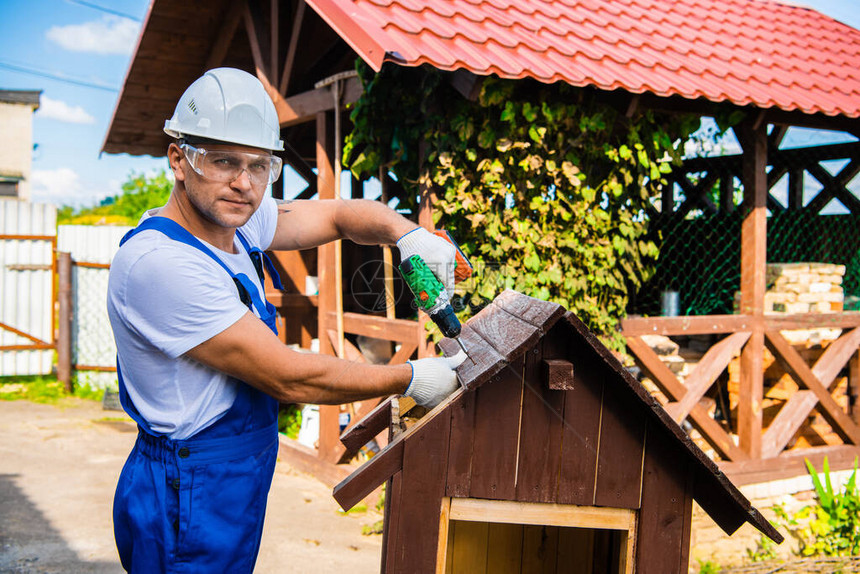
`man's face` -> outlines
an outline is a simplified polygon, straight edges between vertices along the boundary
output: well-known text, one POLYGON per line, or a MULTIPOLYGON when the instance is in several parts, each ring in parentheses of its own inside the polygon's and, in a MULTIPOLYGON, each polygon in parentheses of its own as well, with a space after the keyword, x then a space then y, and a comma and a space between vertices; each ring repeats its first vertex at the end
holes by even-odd
POLYGON ((251 175, 256 165, 254 157, 265 157, 269 155, 266 150, 231 144, 206 144, 181 149, 175 144, 171 145, 171 164, 177 159, 179 169, 173 169, 177 179, 183 180, 187 200, 197 213, 210 222, 222 227, 236 228, 245 224, 261 203, 267 184, 251 175), (214 170, 225 169, 221 166, 232 166, 233 171, 240 171, 234 178, 224 182, 206 175, 220 172, 214 170), (196 171, 191 164, 192 160, 197 167, 196 171), (197 173, 203 168, 204 174, 197 173))

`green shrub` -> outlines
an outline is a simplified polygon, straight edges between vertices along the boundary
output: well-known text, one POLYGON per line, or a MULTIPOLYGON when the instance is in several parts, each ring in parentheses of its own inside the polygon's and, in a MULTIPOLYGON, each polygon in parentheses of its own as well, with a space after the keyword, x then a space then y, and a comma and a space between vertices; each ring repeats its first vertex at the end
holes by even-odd
POLYGON ((649 210, 661 193, 672 165, 680 161, 680 143, 699 126, 697 117, 628 110, 599 92, 558 83, 549 85, 527 80, 484 79, 477 100, 471 102, 453 89, 446 73, 431 69, 385 66, 377 75, 361 64, 358 69, 365 88, 351 115, 354 127, 344 148, 344 161, 356 176, 377 176, 381 167, 393 173, 407 193, 399 207, 414 209, 420 187, 432 185, 437 193, 434 225, 451 231, 477 270, 468 288, 458 294, 463 311, 472 313, 507 288, 561 304, 574 312, 615 349, 624 348, 618 325, 626 310, 629 297, 652 274, 657 254, 657 245, 646 237, 649 210))
POLYGON ((774 507, 778 522, 798 543, 797 553, 806 557, 854 556, 860 554, 860 493, 856 485, 857 463, 855 459, 854 469, 841 492, 833 489, 828 461, 825 456, 822 469, 823 481, 811 463, 807 459, 806 464, 814 485, 816 500, 815 505, 807 505, 791 516, 781 504, 774 507))

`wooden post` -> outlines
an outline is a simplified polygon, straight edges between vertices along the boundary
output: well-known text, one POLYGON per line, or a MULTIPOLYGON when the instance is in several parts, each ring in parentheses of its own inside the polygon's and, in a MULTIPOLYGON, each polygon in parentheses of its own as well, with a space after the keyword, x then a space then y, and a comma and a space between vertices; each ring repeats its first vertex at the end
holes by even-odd
MULTIPOLYGON (((383 259, 384 289, 386 319, 395 319, 394 283, 393 270, 393 257, 390 245, 382 245, 383 259)), ((386 167, 379 167, 379 178, 381 189, 380 201, 387 206, 389 199, 388 180, 389 180, 386 167)))
MULTIPOLYGON (((330 312, 336 311, 335 275, 336 271, 335 247, 332 243, 318 247, 318 274, 319 284, 318 307, 318 331, 319 353, 332 355, 336 354, 327 335, 328 329, 327 321, 330 312)), ((332 112, 320 112, 316 119, 317 128, 316 161, 318 171, 317 184, 319 199, 335 199, 335 192, 333 158, 334 150, 332 132, 334 118, 332 112)), ((339 407, 334 405, 320 405, 319 410, 320 415, 318 451, 320 458, 334 462, 333 457, 339 442, 339 428, 338 421, 339 407)))
POLYGON ((57 255, 58 289, 58 313, 57 354, 57 379, 64 384, 66 392, 72 392, 71 372, 72 368, 72 351, 71 347, 72 341, 71 331, 72 325, 72 262, 70 253, 60 251, 57 255))
POLYGON ((760 120, 742 124, 736 132, 743 149, 743 175, 745 217, 742 223, 741 238, 741 292, 740 313, 752 318, 752 333, 741 354, 741 366, 738 411, 738 431, 740 447, 754 459, 761 458, 762 421, 764 330, 764 297, 766 286, 766 201, 768 193, 766 168, 767 162, 767 141, 766 124, 760 120))
MULTIPOLYGON (((432 212, 434 195, 433 184, 429 176, 429 169, 425 169, 424 163, 426 156, 426 143, 422 141, 419 147, 419 154, 421 166, 421 172, 419 184, 420 190, 418 216, 418 224, 431 232, 435 229, 432 217, 432 212)), ((434 342, 430 341, 425 326, 430 320, 428 315, 423 312, 418 312, 418 329, 417 333, 418 343, 417 354, 418 358, 432 357, 436 355, 434 342)))

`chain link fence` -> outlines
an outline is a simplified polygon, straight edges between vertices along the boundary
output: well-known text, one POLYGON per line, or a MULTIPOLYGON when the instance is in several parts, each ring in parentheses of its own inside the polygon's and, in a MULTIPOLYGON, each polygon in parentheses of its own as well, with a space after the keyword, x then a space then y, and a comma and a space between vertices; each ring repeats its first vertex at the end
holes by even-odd
MULTIPOLYGON (((737 142, 727 144, 733 151, 728 155, 690 158, 672 173, 672 187, 650 216, 650 237, 657 245, 660 253, 654 274, 630 300, 627 313, 646 316, 732 314, 736 308, 736 295, 740 288, 741 227, 747 208, 743 205, 742 160, 737 142)), ((815 263, 842 266, 838 269, 845 310, 860 310, 860 154, 860 143, 852 136, 835 132, 822 132, 814 138, 807 133, 771 128, 768 154, 767 243, 767 265, 815 263), (808 147, 791 147, 803 141, 800 135, 807 138, 808 147)), ((767 277, 774 280, 778 272, 767 277)))

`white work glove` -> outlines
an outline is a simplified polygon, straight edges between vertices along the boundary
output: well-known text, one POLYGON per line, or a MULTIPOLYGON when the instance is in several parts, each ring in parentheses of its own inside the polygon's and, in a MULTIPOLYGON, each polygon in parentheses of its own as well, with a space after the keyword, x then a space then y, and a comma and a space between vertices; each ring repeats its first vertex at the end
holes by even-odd
POLYGON ((466 358, 466 354, 461 350, 457 355, 450 357, 441 357, 420 359, 408 362, 412 368, 412 379, 409 386, 403 395, 412 397, 418 405, 431 409, 437 405, 458 388, 459 384, 455 370, 466 358))
POLYGON ((402 236, 396 243, 400 253, 401 261, 405 261, 413 255, 418 254, 441 282, 450 296, 454 294, 456 258, 456 249, 452 244, 421 227, 419 227, 402 236))

